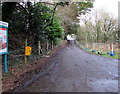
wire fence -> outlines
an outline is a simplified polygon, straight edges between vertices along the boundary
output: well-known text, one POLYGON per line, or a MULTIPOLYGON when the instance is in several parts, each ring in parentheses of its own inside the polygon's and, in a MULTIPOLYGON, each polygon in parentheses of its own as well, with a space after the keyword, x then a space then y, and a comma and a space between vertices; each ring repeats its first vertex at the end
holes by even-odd
MULTIPOLYGON (((31 45, 32 49, 32 51, 31 55, 27 56, 27 63, 32 63, 36 60, 38 60, 44 57, 49 57, 49 54, 52 49, 57 46, 53 41, 46 40, 44 43, 41 43, 39 40, 38 43, 35 47, 35 45, 31 45)), ((25 45, 23 48, 14 50, 15 51, 9 51, 8 55, 7 53, 8 59, 8 66, 10 72, 12 69, 17 69, 23 67, 25 62, 25 45)), ((106 52, 110 51, 108 50, 111 49, 111 45, 110 47, 109 44, 97 43, 96 44, 92 45, 94 44, 88 44, 88 48, 92 50, 100 51, 103 50, 106 52)), ((80 48, 84 49, 87 48, 85 43, 81 43, 77 41, 75 42, 80 48)), ((112 49, 116 52, 118 52, 118 44, 114 44, 114 49, 112 49)))
POLYGON ((102 52, 108 54, 106 53, 112 52, 116 52, 114 53, 119 54, 119 50, 120 48, 118 44, 118 42, 110 43, 85 43, 84 41, 84 43, 77 41, 76 40, 76 44, 81 48, 84 49, 88 49, 92 51, 93 50, 102 52))
MULTIPOLYGON (((31 48, 32 46, 32 50, 31 55, 27 56, 27 61, 26 62, 29 63, 33 63, 33 61, 38 60, 44 57, 49 57, 49 54, 52 49, 57 46, 53 41, 46 40, 44 43, 41 43, 39 40, 37 45, 32 45, 31 48)), ((9 51, 8 55, 7 53, 8 59, 8 67, 10 72, 10 74, 13 69, 17 69, 23 67, 25 62, 25 52, 25 48, 24 50, 25 46, 24 48, 15 50, 13 51, 9 51)))

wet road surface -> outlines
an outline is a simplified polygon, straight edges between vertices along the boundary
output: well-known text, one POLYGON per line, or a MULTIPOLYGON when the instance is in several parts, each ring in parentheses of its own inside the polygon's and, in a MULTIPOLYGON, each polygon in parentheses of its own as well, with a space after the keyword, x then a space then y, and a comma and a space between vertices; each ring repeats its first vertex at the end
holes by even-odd
POLYGON ((78 47, 74 45, 72 46, 66 47, 56 58, 56 60, 55 65, 53 69, 49 71, 47 75, 41 77, 31 84, 26 87, 18 89, 17 91, 26 92, 118 92, 118 60, 105 58, 103 57, 92 54, 90 54, 78 48, 78 47))

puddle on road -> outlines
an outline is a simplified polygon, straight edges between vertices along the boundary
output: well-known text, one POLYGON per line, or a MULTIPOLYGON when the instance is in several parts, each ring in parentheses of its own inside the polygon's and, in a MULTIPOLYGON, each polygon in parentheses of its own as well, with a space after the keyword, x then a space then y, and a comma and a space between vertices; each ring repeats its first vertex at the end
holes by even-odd
POLYGON ((91 80, 93 81, 89 80, 89 85, 92 89, 91 88, 92 91, 90 92, 118 92, 118 80, 106 79, 93 79, 91 80))

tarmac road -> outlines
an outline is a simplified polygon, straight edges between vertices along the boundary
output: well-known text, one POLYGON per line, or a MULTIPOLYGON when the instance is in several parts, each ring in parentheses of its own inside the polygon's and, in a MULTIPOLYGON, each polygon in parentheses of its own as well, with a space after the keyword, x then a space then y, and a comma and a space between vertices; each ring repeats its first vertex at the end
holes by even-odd
POLYGON ((24 92, 118 92, 118 60, 106 58, 92 54, 90 54, 80 49, 76 46, 74 45, 70 45, 72 46, 67 47, 57 56, 56 63, 55 67, 51 70, 50 69, 49 74, 42 77, 41 77, 33 83, 26 87, 19 89, 19 91, 24 92))

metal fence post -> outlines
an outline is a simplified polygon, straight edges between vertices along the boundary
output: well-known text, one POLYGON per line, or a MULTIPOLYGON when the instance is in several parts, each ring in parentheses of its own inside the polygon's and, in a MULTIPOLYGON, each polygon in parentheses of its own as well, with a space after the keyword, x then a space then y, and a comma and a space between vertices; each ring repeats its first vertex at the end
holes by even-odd
POLYGON ((7 74, 8 70, 7 59, 7 54, 5 54, 3 55, 4 59, 4 70, 7 74))

